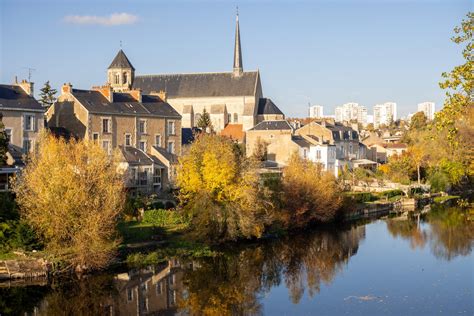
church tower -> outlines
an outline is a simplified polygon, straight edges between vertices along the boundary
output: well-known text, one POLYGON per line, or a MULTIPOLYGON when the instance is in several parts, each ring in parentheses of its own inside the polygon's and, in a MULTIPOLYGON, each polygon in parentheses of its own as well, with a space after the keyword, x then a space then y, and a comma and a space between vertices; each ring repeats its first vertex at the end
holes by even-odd
POLYGON ((239 20, 239 15, 237 10, 236 19, 236 27, 235 38, 234 55, 233 70, 233 74, 236 78, 237 77, 241 76, 243 72, 243 64, 242 60, 241 43, 240 39, 239 20))
POLYGON ((119 92, 127 91, 131 89, 134 79, 134 75, 135 69, 132 65, 121 48, 108 68, 107 79, 108 84, 112 87, 114 91, 119 92))

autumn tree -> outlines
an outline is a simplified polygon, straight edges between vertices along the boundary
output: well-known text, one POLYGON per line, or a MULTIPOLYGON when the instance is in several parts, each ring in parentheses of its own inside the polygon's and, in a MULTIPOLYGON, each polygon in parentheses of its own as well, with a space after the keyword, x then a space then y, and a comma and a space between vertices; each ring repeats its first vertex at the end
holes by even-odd
POLYGON ((326 222, 334 219, 336 212, 341 204, 341 199, 335 177, 330 173, 324 171, 321 164, 316 164, 300 157, 296 153, 291 156, 287 167, 284 169, 282 182, 283 200, 283 220, 290 228, 303 227, 315 221, 326 222))
POLYGON ((203 134, 191 145, 189 153, 180 159, 178 168, 177 183, 179 187, 179 198, 184 212, 192 218, 193 235, 199 239, 214 242, 219 242, 241 238, 261 237, 266 224, 269 220, 269 216, 263 205, 263 200, 258 198, 259 190, 259 179, 254 160, 245 158, 234 142, 225 137, 211 134, 203 134))
POLYGON ((4 114, 0 113, 0 166, 2 166, 6 164, 7 159, 8 145, 9 141, 8 140, 8 136, 5 130, 5 127, 2 120, 4 114))
POLYGON ((421 111, 414 114, 411 119, 409 127, 410 130, 419 130, 425 128, 427 125, 427 118, 424 112, 421 111))
POLYGON ((413 146, 408 149, 408 154, 416 168, 417 172, 417 180, 418 184, 421 184, 421 168, 424 164, 426 157, 426 155, 422 148, 415 146, 413 146))
POLYGON ((197 127, 202 129, 205 132, 212 132, 213 130, 213 126, 210 117, 209 113, 204 109, 197 123, 196 124, 197 127))
POLYGON ((58 139, 44 132, 40 137, 37 150, 32 153, 26 166, 14 187, 21 215, 37 232, 45 244, 47 252, 57 259, 68 264, 67 266, 81 271, 101 268, 105 266, 113 256, 117 243, 115 230, 117 218, 123 207, 124 201, 123 178, 118 171, 118 161, 115 156, 110 157, 102 148, 93 142, 58 139))
POLYGON ((267 152, 268 142, 265 141, 258 137, 255 144, 252 155, 258 161, 265 161, 267 157, 267 152))
POLYGON ((50 84, 49 79, 44 85, 44 86, 40 91, 40 97, 39 101, 43 106, 44 107, 48 108, 52 105, 53 105, 56 100, 55 96, 57 92, 57 90, 52 88, 50 84))

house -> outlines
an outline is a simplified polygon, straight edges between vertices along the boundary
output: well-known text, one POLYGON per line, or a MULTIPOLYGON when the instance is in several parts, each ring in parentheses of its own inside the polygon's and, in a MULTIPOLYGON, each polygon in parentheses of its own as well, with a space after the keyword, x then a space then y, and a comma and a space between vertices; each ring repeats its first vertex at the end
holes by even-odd
POLYGON ((390 157, 396 155, 400 155, 407 151, 408 147, 406 144, 400 143, 376 143, 374 144, 368 145, 367 158, 373 161, 380 163, 386 163, 390 157))
POLYGON ((108 67, 107 82, 115 92, 123 92, 140 89, 143 93, 150 94, 154 93, 159 94, 162 99, 170 104, 182 117, 182 128, 192 128, 196 126, 204 110, 208 112, 215 131, 220 132, 229 124, 235 124, 242 125, 243 131, 249 130, 259 122, 259 105, 263 96, 260 73, 258 70, 252 71, 244 71, 241 47, 239 19, 237 14, 234 49, 233 64, 233 71, 216 72, 139 75, 135 74, 135 69, 128 58, 121 49, 108 67))
POLYGON ((0 117, 5 127, 5 131, 9 141, 9 146, 7 156, 7 164, 4 166, 0 166, 0 191, 5 191, 9 190, 9 177, 20 170, 24 166, 23 156, 28 154, 35 146, 39 133, 44 127, 44 109, 34 97, 33 83, 25 80, 12 84, 0 84, 0 117))
POLYGON ((74 137, 80 139, 87 139, 98 143, 110 154, 115 147, 121 150, 123 161, 123 165, 129 172, 129 181, 127 185, 132 191, 147 192, 157 192, 172 186, 177 160, 177 156, 181 154, 181 116, 167 103, 162 100, 159 96, 143 94, 140 90, 131 90, 127 92, 114 92, 111 86, 94 87, 90 90, 73 89, 71 84, 64 84, 57 102, 46 112, 49 128, 62 128, 66 130, 74 137), (146 171, 147 188, 143 188, 144 181, 131 181, 143 179, 146 171))
POLYGON ((293 129, 289 123, 285 120, 275 120, 271 121, 265 121, 261 122, 246 132, 246 152, 247 156, 253 155, 261 147, 266 147, 266 160, 268 160, 284 164, 287 162, 293 150, 299 150, 297 144, 292 141, 293 129))

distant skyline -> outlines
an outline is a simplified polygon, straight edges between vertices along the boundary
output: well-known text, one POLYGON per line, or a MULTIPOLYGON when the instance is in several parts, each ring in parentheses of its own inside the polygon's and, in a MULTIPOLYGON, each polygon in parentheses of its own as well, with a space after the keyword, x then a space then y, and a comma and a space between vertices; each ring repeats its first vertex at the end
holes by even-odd
POLYGON ((239 5, 241 38, 244 70, 261 70, 264 97, 270 97, 289 117, 308 115, 308 104, 323 105, 325 114, 334 114, 335 107, 352 101, 367 107, 369 114, 373 114, 373 106, 380 103, 397 102, 399 117, 416 112, 418 103, 428 101, 435 102, 437 111, 443 106, 444 92, 438 86, 442 73, 462 63, 461 48, 450 41, 454 29, 472 8, 470 1, 327 1, 317 2, 257 1, 253 2, 195 1, 52 1, 3 0, 0 4, 0 83, 11 83, 16 75, 20 80, 28 77, 28 67, 34 68, 32 75, 37 93, 48 79, 56 90, 65 82, 71 82, 74 87, 87 89, 94 85, 105 83, 107 68, 122 44, 123 49, 139 74, 214 72, 232 71, 235 18, 235 4, 239 5))

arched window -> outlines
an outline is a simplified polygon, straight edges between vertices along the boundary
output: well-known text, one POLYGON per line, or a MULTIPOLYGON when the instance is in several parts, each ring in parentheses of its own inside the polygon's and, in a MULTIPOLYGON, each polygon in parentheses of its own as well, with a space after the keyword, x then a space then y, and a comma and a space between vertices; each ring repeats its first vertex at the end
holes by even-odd
POLYGON ((123 75, 123 84, 129 83, 128 82, 128 77, 126 72, 124 72, 123 75))
POLYGON ((121 74, 117 73, 115 75, 115 84, 120 84, 120 75, 121 74))
POLYGON ((234 113, 234 123, 237 123, 238 121, 238 114, 236 113, 234 113))

